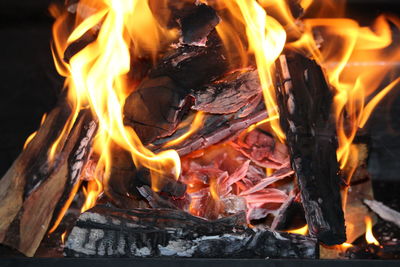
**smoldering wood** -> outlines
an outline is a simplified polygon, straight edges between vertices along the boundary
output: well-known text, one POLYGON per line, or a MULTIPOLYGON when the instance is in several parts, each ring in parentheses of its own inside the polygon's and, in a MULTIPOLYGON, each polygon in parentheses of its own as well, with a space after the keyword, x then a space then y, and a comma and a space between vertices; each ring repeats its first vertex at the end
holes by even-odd
MULTIPOLYGON (((251 114, 243 118, 241 116, 241 110, 235 113, 223 115, 213 114, 206 114, 202 128, 177 145, 164 148, 175 149, 181 157, 197 150, 206 148, 210 146, 235 137, 243 130, 247 128, 251 125, 268 118, 268 113, 266 112, 264 103, 259 103, 259 105, 255 108, 251 114)), ((168 142, 177 138, 189 130, 186 126, 178 130, 172 135, 170 137, 156 140, 153 144, 155 147, 154 149, 156 152, 164 149, 162 146, 168 142)))
POLYGON ((329 245, 340 244, 346 241, 344 218, 341 199, 338 173, 339 169, 336 156, 337 142, 335 123, 332 113, 332 93, 325 79, 323 71, 315 62, 299 54, 287 50, 286 55, 281 55, 277 63, 277 81, 276 92, 280 115, 280 123, 286 136, 291 158, 292 167, 296 173, 310 234, 317 237, 323 243, 329 245))
POLYGON ((191 215, 181 210, 159 209, 145 209, 123 210, 103 206, 97 207, 82 214, 68 237, 64 251, 67 256, 72 257, 169 257, 226 258, 318 258, 318 248, 316 239, 299 235, 275 232, 265 229, 254 230, 245 228, 245 214, 242 213, 214 221, 208 221, 191 215))
POLYGON ((249 71, 243 72, 239 71, 228 75, 217 81, 204 87, 193 91, 194 104, 191 108, 198 111, 202 111, 213 114, 227 114, 236 112, 257 97, 262 95, 262 91, 259 80, 257 71, 249 71))
POLYGON ((53 216, 57 216, 57 204, 62 205, 66 195, 70 193, 72 188, 76 183, 90 147, 89 143, 94 134, 93 131, 92 120, 87 117, 91 114, 82 110, 69 134, 60 139, 59 137, 71 113, 71 108, 63 99, 56 108, 50 113, 34 138, 16 160, 0 182, 0 214, 1 218, 0 225, 0 243, 16 249, 28 256, 33 256, 41 241, 48 230, 53 216), (48 157, 52 144, 58 139, 59 145, 55 151, 54 159, 50 161, 48 157))
POLYGON ((397 211, 385 205, 381 202, 374 200, 365 199, 364 202, 367 206, 381 218, 386 221, 393 223, 399 227, 400 227, 400 212, 397 211))

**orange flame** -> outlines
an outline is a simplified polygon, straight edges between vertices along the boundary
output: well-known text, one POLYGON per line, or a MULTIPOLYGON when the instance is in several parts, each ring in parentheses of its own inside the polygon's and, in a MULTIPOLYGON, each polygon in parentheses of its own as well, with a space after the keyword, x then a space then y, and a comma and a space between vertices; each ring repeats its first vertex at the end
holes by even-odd
POLYGON ((367 216, 365 218, 366 231, 365 234, 365 238, 368 244, 373 244, 378 246, 380 245, 378 241, 374 236, 372 232, 372 222, 371 217, 367 216))
MULTIPOLYGON (((131 67, 130 54, 132 49, 134 57, 149 53, 155 56, 159 48, 161 40, 171 40, 177 35, 176 31, 163 29, 154 18, 147 1, 129 0, 107 1, 109 0, 99 1, 81 0, 77 7, 75 28, 71 31, 67 26, 68 14, 59 12, 53 7, 51 10, 54 15, 58 16, 53 28, 54 42, 52 48, 55 64, 60 74, 66 77, 65 83, 68 88, 68 98, 74 110, 69 121, 65 126, 61 134, 49 151, 49 160, 53 159, 58 148, 72 127, 80 109, 89 106, 100 123, 94 145, 95 151, 100 155, 99 168, 97 172, 105 175, 88 183, 88 198, 82 210, 86 210, 92 206, 103 187, 101 183, 106 181, 112 163, 109 154, 109 147, 112 141, 131 153, 135 166, 144 166, 150 169, 154 179, 167 175, 178 177, 180 173, 180 160, 178 155, 175 151, 169 150, 156 154, 144 147, 133 129, 123 126, 122 107, 129 92, 133 90, 126 80, 126 75, 131 67), (94 29, 98 29, 96 40, 88 45, 72 57, 68 64, 62 60, 66 47, 94 29)), ((158 186, 155 179, 153 186, 158 186)))
MULTIPOLYGON (((390 25, 400 28, 399 20, 391 17, 379 16, 371 27, 361 27, 356 21, 339 17, 343 14, 343 1, 324 0, 324 7, 315 13, 315 18, 302 20, 302 24, 294 18, 285 0, 227 0, 225 1, 210 1, 220 13, 223 21, 215 28, 222 39, 231 62, 238 57, 242 67, 248 66, 251 59, 255 58, 266 107, 270 117, 261 123, 268 122, 278 138, 284 140, 285 136, 280 128, 274 85, 274 63, 285 47, 313 57, 325 70, 329 82, 334 88, 334 113, 336 120, 339 145, 337 155, 341 169, 346 169, 350 158, 356 157, 356 152, 351 145, 359 128, 364 127, 371 113, 376 106, 399 82, 399 77, 380 91, 381 84, 394 64, 384 64, 371 67, 371 62, 398 62, 400 58, 399 46, 393 46, 390 25), (328 14, 337 14, 336 18, 323 18, 328 14)), ((111 164, 110 149, 111 143, 115 143, 132 154, 132 159, 136 166, 143 166, 151 170, 153 190, 157 191, 164 175, 179 177, 181 170, 180 159, 176 151, 168 150, 155 154, 143 145, 134 131, 123 124, 122 106, 126 98, 135 88, 128 80, 127 73, 137 66, 132 65, 131 57, 149 56, 155 59, 163 43, 170 43, 177 38, 177 31, 164 28, 152 14, 151 5, 164 5, 165 1, 133 0, 80 0, 76 7, 75 24, 71 27, 71 15, 52 7, 50 11, 57 19, 54 25, 52 51, 56 67, 59 73, 66 77, 65 85, 68 89, 68 98, 73 109, 71 117, 58 138, 49 151, 49 161, 53 160, 73 125, 81 109, 90 107, 100 126, 95 139, 94 150, 100 157, 93 180, 89 182, 86 202, 83 211, 93 206, 97 198, 107 184, 111 164), (87 34, 95 36, 95 40, 72 57, 68 63, 63 61, 65 49, 73 42, 82 38, 87 34)), ((167 147, 177 144, 192 134, 201 127, 203 114, 198 112, 189 131, 179 138, 168 143, 167 147)), ((301 0, 302 7, 309 10, 319 3, 309 0, 301 0)), ((218 200, 215 189, 212 197, 218 200)), ((348 183, 350 180, 353 170, 349 172, 348 183)))
POLYGON ((287 232, 295 234, 306 235, 308 234, 308 226, 307 224, 302 227, 297 229, 289 230, 287 232))
POLYGON ((177 138, 168 142, 164 145, 164 147, 168 147, 176 145, 180 143, 189 137, 199 129, 200 129, 203 124, 204 116, 204 112, 199 111, 199 112, 196 113, 189 129, 189 130, 177 138))

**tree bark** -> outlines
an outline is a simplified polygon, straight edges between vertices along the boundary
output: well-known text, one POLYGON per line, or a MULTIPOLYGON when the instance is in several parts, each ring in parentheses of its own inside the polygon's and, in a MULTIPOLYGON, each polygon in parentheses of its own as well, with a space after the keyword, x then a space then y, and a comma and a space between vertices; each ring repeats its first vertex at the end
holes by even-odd
POLYGON ((340 179, 338 175, 339 169, 336 155, 337 141, 334 118, 332 116, 332 93, 325 79, 323 71, 314 61, 294 52, 287 51, 285 55, 281 55, 276 65, 277 69, 277 83, 276 92, 280 115, 280 123, 285 133, 291 157, 292 168, 296 173, 310 234, 317 237, 321 242, 327 245, 341 244, 346 241, 344 218, 340 193, 340 179))

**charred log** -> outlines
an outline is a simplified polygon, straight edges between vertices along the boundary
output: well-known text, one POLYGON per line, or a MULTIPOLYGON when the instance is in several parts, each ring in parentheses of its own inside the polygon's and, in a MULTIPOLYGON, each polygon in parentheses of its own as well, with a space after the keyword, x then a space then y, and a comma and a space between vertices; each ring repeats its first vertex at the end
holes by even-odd
POLYGON ((95 208, 81 215, 67 240, 65 250, 66 255, 72 257, 195 257, 200 258, 204 257, 211 258, 264 258, 268 257, 277 258, 317 258, 318 252, 316 240, 309 237, 285 233, 279 233, 264 229, 255 231, 244 227, 245 217, 243 213, 214 221, 208 221, 179 210, 159 209, 149 209, 121 210, 104 206, 95 208))
POLYGON ((0 238, 0 242, 18 250, 28 256, 32 257, 47 231, 54 215, 56 217, 60 206, 67 204, 68 197, 79 182, 80 173, 90 152, 92 138, 97 127, 91 118, 91 113, 85 110, 81 112, 69 134, 60 139, 58 139, 71 113, 71 109, 66 102, 63 102, 51 112, 33 140, 29 144, 16 160, 0 182, 0 238), (53 160, 49 160, 49 152, 55 140, 59 141, 53 160))
POLYGON ((281 54, 277 63, 277 87, 276 91, 280 114, 280 123, 286 135, 290 153, 292 166, 296 173, 307 221, 311 235, 316 237, 325 244, 329 245, 340 244, 346 241, 344 219, 340 194, 340 180, 338 174, 339 169, 336 156, 337 140, 334 120, 332 116, 332 93, 319 66, 313 61, 299 54, 287 52, 286 56, 281 54))
POLYGON ((195 103, 192 107, 192 109, 213 114, 227 114, 236 112, 246 105, 257 99, 258 99, 256 106, 259 102, 262 94, 257 71, 249 71, 244 73, 236 72, 227 76, 222 79, 207 86, 193 91, 193 95, 195 103))
MULTIPOLYGON (((259 104, 252 112, 252 113, 242 118, 240 110, 235 113, 223 115, 213 114, 206 114, 202 128, 180 143, 176 145, 167 148, 175 149, 181 157, 197 150, 206 148, 210 146, 237 136, 241 131, 247 128, 251 125, 268 118, 268 113, 266 112, 264 103, 259 103, 259 104)), ((155 151, 161 150, 163 145, 172 140, 176 139, 188 130, 187 126, 178 130, 170 137, 156 140, 154 144, 156 147, 155 151)))

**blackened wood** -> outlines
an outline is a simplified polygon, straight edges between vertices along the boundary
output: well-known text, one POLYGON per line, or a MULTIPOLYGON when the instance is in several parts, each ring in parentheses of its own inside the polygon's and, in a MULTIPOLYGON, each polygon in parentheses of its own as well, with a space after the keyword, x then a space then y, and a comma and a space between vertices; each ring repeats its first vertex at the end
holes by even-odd
POLYGON ((133 128, 143 143, 147 143, 151 142, 156 138, 164 137, 170 135, 174 132, 184 113, 187 100, 187 93, 170 78, 165 76, 149 79, 145 79, 133 93, 126 99, 124 107, 124 123, 133 127, 133 128))
POLYGON ((91 112, 79 115, 70 133, 59 140, 59 145, 55 151, 54 161, 49 161, 48 155, 52 145, 59 137, 71 113, 69 106, 66 102, 62 101, 49 115, 35 137, 20 155, 0 182, 0 224, 0 242, 16 249, 28 256, 33 256, 42 239, 48 230, 57 204, 67 200, 63 196, 69 194, 74 186, 78 181, 79 175, 86 159, 86 154, 91 145, 85 145, 87 138, 91 139, 92 134, 86 134, 94 129, 89 125, 92 121, 87 119, 86 115, 90 115, 91 112))
POLYGON ((193 216, 181 210, 159 209, 118 210, 108 207, 97 207, 81 215, 69 236, 64 250, 67 256, 74 257, 183 257, 208 258, 318 258, 318 251, 316 239, 299 235, 275 232, 265 229, 255 231, 244 227, 245 221, 244 213, 214 221, 209 221, 193 216))
POLYGON ((332 92, 325 79, 323 71, 315 62, 301 55, 288 51, 285 55, 281 55, 277 63, 277 84, 276 91, 280 115, 280 123, 285 133, 291 157, 292 168, 296 173, 310 234, 317 237, 323 243, 329 245, 340 244, 346 241, 344 218, 341 199, 338 173, 339 169, 336 156, 337 142, 335 123, 332 113, 332 92))
MULTIPOLYGON (((179 144, 167 148, 171 148, 176 150, 181 157, 197 150, 206 148, 210 146, 237 136, 241 131, 246 129, 251 125, 268 118, 268 113, 266 112, 264 103, 259 103, 259 104, 252 112, 252 113, 242 118, 240 110, 235 113, 223 115, 213 114, 207 114, 204 120, 204 124, 200 130, 190 136, 179 144)), ((168 142, 177 138, 189 129, 185 127, 178 130, 171 137, 155 140, 154 145, 156 146, 155 151, 160 151, 162 146, 168 142)))
POLYGON ((191 108, 195 110, 202 111, 213 114, 227 114, 236 112, 257 97, 262 95, 262 93, 257 71, 248 71, 244 72, 236 72, 222 78, 222 79, 202 88, 193 91, 193 95, 195 103, 191 108))
POLYGON ((170 135, 175 131, 178 124, 186 113, 191 104, 189 95, 192 88, 196 88, 209 83, 226 72, 227 62, 222 52, 222 44, 214 30, 213 37, 209 39, 204 47, 184 45, 175 49, 168 54, 151 70, 146 79, 144 79, 135 91, 126 99, 124 107, 124 123, 132 127, 136 132, 144 144, 152 143, 155 139, 165 137, 170 135))
POLYGON ((205 43, 205 39, 220 21, 220 19, 214 9, 204 4, 196 5, 195 4, 195 8, 188 14, 184 17, 179 20, 181 26, 182 38, 183 43, 188 44, 198 44, 205 43))
MULTIPOLYGON (((144 186, 151 186, 151 175, 149 170, 145 168, 138 169, 135 167, 130 153, 114 143, 111 148, 112 165, 108 182, 105 186, 104 191, 113 204, 120 208, 128 209, 148 206, 148 204, 142 205, 148 202, 137 189, 144 186)), ((177 181, 173 177, 163 176, 159 184, 160 192, 168 196, 181 197, 186 193, 186 185, 181 182, 177 181)))

